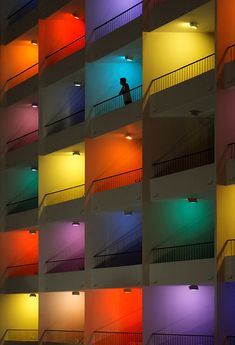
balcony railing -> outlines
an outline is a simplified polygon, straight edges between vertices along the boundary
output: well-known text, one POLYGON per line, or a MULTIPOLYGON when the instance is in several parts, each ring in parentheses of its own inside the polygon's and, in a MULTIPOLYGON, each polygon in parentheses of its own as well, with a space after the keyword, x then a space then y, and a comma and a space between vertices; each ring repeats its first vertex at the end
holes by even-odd
POLYGON ((230 159, 235 159, 235 143, 229 143, 227 147, 227 158, 230 159))
POLYGON ((28 1, 22 6, 15 11, 10 14, 7 19, 9 24, 12 24, 22 17, 24 16, 38 6, 38 0, 32 0, 28 1))
POLYGON ((200 345, 214 345, 214 336, 210 335, 195 335, 175 334, 153 334, 153 345, 200 345))
POLYGON ((168 73, 153 80, 152 81, 150 87, 150 93, 153 94, 159 92, 176 85, 205 73, 215 68, 215 54, 210 55, 203 58, 186 65, 178 69, 168 73))
POLYGON ((222 62, 224 63, 228 63, 235 60, 235 44, 231 45, 226 48, 221 60, 221 64, 222 62))
MULTIPOLYGON (((99 116, 103 114, 125 106, 123 98, 123 95, 118 95, 98 103, 94 105, 94 116, 99 116)), ((132 102, 134 102, 139 101, 142 97, 142 85, 141 85, 134 88, 130 89, 131 99, 132 97, 132 102)))
POLYGON ((138 225, 132 229, 124 235, 115 241, 110 244, 104 249, 98 253, 94 256, 95 262, 95 268, 108 267, 116 267, 121 266, 141 264, 142 262, 142 225, 138 225))
POLYGON ((190 154, 171 159, 169 160, 157 162, 153 163, 154 171, 154 177, 159 177, 179 172, 186 170, 191 169, 209 164, 212 164, 214 161, 214 149, 212 148, 210 149, 209 149, 190 154))
POLYGON ((95 333, 94 331, 92 338, 91 345, 118 345, 116 344, 123 345, 142 345, 142 333, 132 332, 108 332, 96 331, 95 333))
POLYGON ((38 74, 38 69, 39 65, 40 64, 36 63, 34 64, 22 71, 8 79, 6 83, 7 88, 10 89, 19 84, 32 77, 37 74, 38 74))
POLYGON ((47 130, 47 135, 53 134, 75 125, 79 123, 84 122, 85 118, 85 109, 78 111, 70 115, 53 122, 50 123, 45 126, 47 130))
POLYGON ((226 345, 235 345, 235 336, 228 336, 226 339, 226 345))
POLYGON ((78 257, 76 258, 52 260, 48 260, 46 263, 47 269, 47 273, 59 273, 66 272, 79 271, 84 270, 85 261, 84 257, 78 257))
POLYGON ((48 67, 48 66, 57 62, 78 51, 85 47, 85 35, 84 35, 77 38, 71 42, 53 52, 47 55, 43 61, 40 67, 40 69, 42 69, 48 67))
POLYGON ((36 209, 38 206, 38 197, 36 196, 34 197, 22 200, 16 202, 12 202, 7 204, 7 213, 8 215, 16 213, 23 212, 29 210, 36 209))
POLYGON ((67 188, 53 192, 45 194, 41 204, 43 207, 68 201, 75 199, 81 198, 84 196, 85 186, 84 184, 76 186, 67 188))
POLYGON ((97 40, 103 37, 109 33, 121 27, 137 18, 142 15, 142 1, 140 2, 121 13, 95 28, 92 36, 93 40, 97 40))
POLYGON ((8 266, 6 270, 6 275, 5 273, 4 278, 9 278, 19 276, 28 276, 37 275, 38 273, 38 263, 32 263, 28 264, 25 264, 12 266, 8 266))
POLYGON ((34 342, 38 341, 38 330, 32 329, 6 329, 4 333, 0 340, 0 345, 3 345, 5 341, 11 341, 30 342, 34 342))
POLYGON ((7 144, 7 151, 11 151, 24 146, 32 143, 36 141, 38 141, 38 130, 35 130, 26 134, 16 138, 8 141, 7 144))
POLYGON ((204 243, 190 244, 184 245, 174 246, 159 248, 154 248, 152 251, 152 258, 153 256, 152 262, 155 263, 161 263, 181 261, 192 260, 204 259, 209 258, 213 258, 214 256, 214 242, 206 242, 204 243))
POLYGON ((44 343, 52 343, 71 344, 78 344, 83 345, 84 343, 84 332, 79 330, 44 330, 39 340, 39 345, 41 345, 44 343))

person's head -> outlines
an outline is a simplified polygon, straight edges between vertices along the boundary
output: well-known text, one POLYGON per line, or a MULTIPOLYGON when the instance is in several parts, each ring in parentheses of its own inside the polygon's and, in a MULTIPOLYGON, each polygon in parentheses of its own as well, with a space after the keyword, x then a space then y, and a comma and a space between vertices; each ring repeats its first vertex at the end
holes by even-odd
POLYGON ((120 78, 120 83, 121 85, 125 85, 126 83, 126 78, 120 78))

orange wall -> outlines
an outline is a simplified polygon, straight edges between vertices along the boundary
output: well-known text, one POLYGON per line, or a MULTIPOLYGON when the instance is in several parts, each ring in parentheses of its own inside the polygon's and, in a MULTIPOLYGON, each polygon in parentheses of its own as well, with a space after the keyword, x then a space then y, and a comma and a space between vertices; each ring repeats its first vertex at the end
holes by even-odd
POLYGON ((104 290, 90 290, 86 292, 85 309, 86 339, 87 343, 93 332, 97 330, 104 331, 117 331, 142 332, 142 289, 132 289, 132 293, 128 294, 124 293, 122 289, 106 289, 104 290))
POLYGON ((121 173, 140 168, 142 167, 142 143, 141 139, 126 140, 124 134, 118 133, 112 133, 95 138, 86 140, 86 179, 86 188, 88 188, 93 180, 99 178, 106 177, 121 173))

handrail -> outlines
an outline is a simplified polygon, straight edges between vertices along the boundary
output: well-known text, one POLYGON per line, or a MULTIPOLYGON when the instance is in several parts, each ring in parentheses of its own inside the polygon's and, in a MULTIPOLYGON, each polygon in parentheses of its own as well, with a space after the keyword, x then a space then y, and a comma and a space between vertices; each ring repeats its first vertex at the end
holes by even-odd
MULTIPOLYGON (((95 104, 93 107, 96 107, 100 105, 116 98, 124 96, 123 95, 123 94, 121 95, 116 95, 109 98, 105 100, 95 104)), ((129 90, 130 92, 134 90, 142 87, 142 84, 129 90)))
POLYGON ((36 63, 32 65, 24 70, 13 76, 7 80, 7 83, 10 81, 23 74, 32 68, 39 65, 39 63, 36 63))
MULTIPOLYGON (((47 329, 43 331, 41 336, 38 342, 38 345, 42 345, 44 341, 43 341, 47 333, 49 334, 54 332, 70 334, 75 333, 81 334, 84 338, 84 331, 78 330, 66 330, 56 329, 58 330, 54 329, 47 329)), ((82 339, 83 338, 81 338, 78 343, 80 343, 82 339)))
POLYGON ((6 206, 10 206, 25 202, 27 201, 34 200, 38 199, 38 196, 36 196, 34 197, 25 199, 14 202, 10 202, 6 204, 6 206))
POLYGON ((17 265, 7 266, 7 269, 14 268, 23 267, 27 266, 38 265, 38 262, 34 263, 26 264, 17 265))
MULTIPOLYGON (((38 334, 38 329, 20 329, 8 328, 10 329, 6 329, 3 334, 0 340, 0 345, 3 345, 4 341, 6 337, 9 332, 37 332, 38 334)), ((36 338, 35 341, 37 341, 36 338)))
POLYGON ((112 18, 104 23, 100 25, 95 28, 94 27, 94 31, 95 31, 102 27, 111 22, 117 18, 118 18, 124 14, 128 12, 134 8, 138 6, 144 2, 142 1, 140 1, 140 2, 134 5, 121 13, 112 18))
POLYGON ((116 331, 104 331, 96 330, 98 331, 94 331, 93 334, 99 333, 103 334, 101 333, 106 334, 133 334, 142 335, 142 332, 132 332, 116 331))
POLYGON ((38 128, 37 130, 32 131, 25 134, 21 136, 14 139, 12 139, 8 141, 7 140, 7 144, 9 144, 19 140, 20 139, 24 138, 30 135, 38 132, 38 128))
POLYGON ((50 123, 45 125, 46 128, 60 122, 62 122, 62 121, 72 117, 75 115, 77 115, 77 114, 85 112, 85 109, 81 109, 83 110, 80 110, 67 116, 62 118, 50 123))
POLYGON ((45 197, 46 196, 55 194, 61 192, 73 189, 78 187, 82 187, 86 185, 84 184, 80 184, 82 185, 78 185, 76 186, 70 187, 63 189, 52 192, 47 193, 43 196, 45 197))
POLYGON ((47 59, 61 51, 70 46, 74 43, 80 40, 81 39, 85 38, 85 35, 81 36, 74 40, 64 46, 49 54, 43 59, 46 60, 47 60, 47 59))
POLYGON ((142 168, 137 168, 139 169, 135 169, 121 173, 115 175, 111 175, 107 177, 102 178, 93 180, 93 182, 91 183, 95 183, 100 181, 109 179, 120 176, 125 175, 125 174, 133 172, 142 170, 142 168))
MULTIPOLYGON (((20 12, 29 5, 34 2, 35 2, 35 0, 31 0, 29 1, 24 5, 14 12, 10 14, 7 18, 8 20, 12 18, 14 16, 20 12)), ((37 4, 37 1, 36 2, 37 4)))
POLYGON ((178 156, 178 157, 163 161, 158 162, 154 162, 153 165, 161 164, 162 163, 166 163, 182 159, 183 158, 185 158, 196 155, 197 154, 198 154, 210 151, 210 150, 214 150, 214 148, 209 148, 211 149, 202 150, 197 152, 184 155, 180 156, 178 156))
POLYGON ((45 262, 47 263, 52 263, 65 262, 79 260, 84 260, 84 257, 79 257, 75 258, 64 259, 54 260, 50 260, 50 259, 45 262))
POLYGON ((153 337, 155 335, 159 335, 174 336, 183 336, 187 337, 189 336, 196 337, 200 336, 207 337, 214 337, 213 335, 209 335, 205 334, 206 335, 192 334, 188 334, 174 333, 170 334, 172 333, 159 333, 155 332, 157 333, 152 333, 153 337))

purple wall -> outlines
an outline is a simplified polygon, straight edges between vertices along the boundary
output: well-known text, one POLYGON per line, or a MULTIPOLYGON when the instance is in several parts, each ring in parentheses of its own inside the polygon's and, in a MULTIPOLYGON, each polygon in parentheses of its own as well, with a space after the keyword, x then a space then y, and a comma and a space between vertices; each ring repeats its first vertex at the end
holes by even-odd
POLYGON ((144 288, 143 293, 143 327, 146 331, 144 335, 144 345, 149 340, 152 333, 164 333, 214 335, 214 290, 212 286, 199 286, 199 290, 189 290, 188 286, 160 286, 158 287, 152 287, 144 288))

